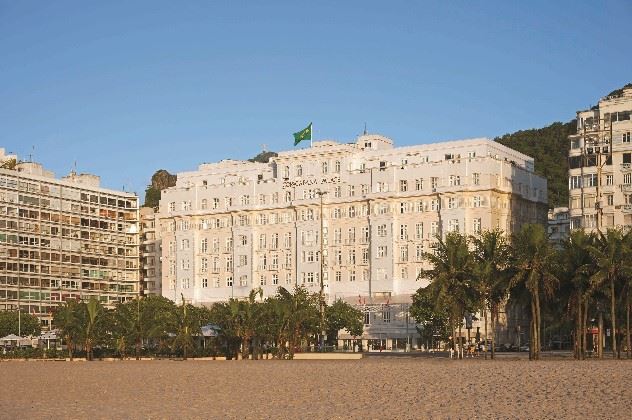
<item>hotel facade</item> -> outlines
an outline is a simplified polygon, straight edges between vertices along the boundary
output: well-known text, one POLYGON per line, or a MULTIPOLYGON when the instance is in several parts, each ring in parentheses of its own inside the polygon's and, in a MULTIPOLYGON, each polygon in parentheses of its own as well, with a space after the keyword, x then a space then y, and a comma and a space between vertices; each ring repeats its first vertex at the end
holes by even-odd
MULTIPOLYGON (((418 279, 421 269, 428 268, 422 257, 424 252, 431 252, 435 237, 453 230, 468 234, 496 228, 511 232, 525 223, 547 223, 547 181, 534 173, 533 159, 486 138, 396 148, 387 136, 364 134, 352 143, 319 141, 306 148, 283 152, 266 163, 229 160, 200 165, 197 171, 179 173, 176 186, 163 190, 157 220, 162 246, 162 295, 179 302, 183 299, 194 304, 209 304, 231 298, 245 298, 252 289, 262 288, 265 296, 273 295, 280 286, 291 289, 298 284, 313 292, 320 292, 321 270, 325 297, 330 303, 339 298, 359 307, 365 314, 364 348, 404 348, 408 343, 416 348, 414 323, 408 320, 408 307, 415 290, 428 284, 426 279, 418 279)), ((353 338, 341 335, 342 342, 353 338)))
POLYGON ((597 230, 604 231, 609 228, 622 227, 629 228, 632 224, 632 88, 628 87, 613 95, 601 99, 596 107, 586 110, 577 112, 577 133, 570 136, 569 165, 569 205, 571 230, 581 228, 589 232, 597 230))
MULTIPOLYGON (((136 297, 139 292, 139 252, 138 199, 134 194, 99 188, 99 176, 73 173, 57 180, 52 172, 33 162, 23 162, 0 168, 0 310, 19 310, 38 316, 45 328, 50 326, 53 310, 62 302, 69 299, 97 296, 105 306, 112 307, 119 302, 136 297)), ((8 160, 0 148, 0 162, 8 160)))

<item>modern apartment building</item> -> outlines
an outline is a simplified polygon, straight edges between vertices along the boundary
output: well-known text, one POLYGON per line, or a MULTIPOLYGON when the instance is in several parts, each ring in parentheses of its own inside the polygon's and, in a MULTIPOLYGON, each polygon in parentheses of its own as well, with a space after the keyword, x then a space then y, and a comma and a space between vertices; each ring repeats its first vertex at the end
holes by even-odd
MULTIPOLYGON (((100 188, 98 176, 74 173, 57 180, 52 172, 33 162, 21 162, 12 169, 0 169, 0 310, 20 310, 38 316, 45 327, 50 325, 53 310, 59 303, 68 299, 98 296, 101 302, 110 307, 117 303, 137 296, 139 291, 139 220, 137 195, 100 188)), ((4 152, 1 148, 0 162, 5 159, 4 152)))
POLYGON ((571 229, 582 228, 588 231, 603 230, 612 227, 632 227, 632 144, 631 140, 632 126, 632 88, 625 88, 614 95, 601 99, 597 105, 588 110, 577 112, 577 133, 570 136, 569 165, 569 205, 571 229))
POLYGON ((156 227, 156 220, 154 208, 143 207, 140 209, 141 229, 141 283, 143 295, 155 294, 162 295, 162 276, 161 253, 161 243, 159 235, 159 231, 156 227))
POLYGON ((436 235, 451 231, 473 234, 485 229, 499 228, 511 232, 525 223, 547 223, 547 181, 533 172, 533 159, 486 138, 395 148, 391 140, 383 136, 364 134, 352 143, 318 141, 308 148, 282 152, 268 163, 247 162, 230 160, 200 165, 197 171, 179 173, 176 186, 163 191, 158 217, 163 248, 163 296, 179 301, 181 296, 197 305, 247 296, 251 289, 261 287, 266 295, 272 295, 280 285, 290 289, 300 284, 314 292, 320 291, 322 259, 322 280, 327 301, 342 298, 365 311, 366 328, 363 340, 384 340, 387 346, 399 347, 415 332, 407 317, 411 294, 428 282, 417 278, 423 266, 422 253, 431 251, 436 235))

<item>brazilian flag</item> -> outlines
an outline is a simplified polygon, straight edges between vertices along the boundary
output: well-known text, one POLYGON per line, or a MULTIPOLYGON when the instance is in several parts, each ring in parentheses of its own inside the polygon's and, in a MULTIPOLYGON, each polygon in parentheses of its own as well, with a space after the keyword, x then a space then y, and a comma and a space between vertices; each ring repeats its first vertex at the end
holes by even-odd
POLYGON ((308 126, 304 129, 298 132, 294 133, 293 132, 294 140, 294 146, 295 146, 299 143, 304 140, 312 140, 312 123, 310 122, 308 126))

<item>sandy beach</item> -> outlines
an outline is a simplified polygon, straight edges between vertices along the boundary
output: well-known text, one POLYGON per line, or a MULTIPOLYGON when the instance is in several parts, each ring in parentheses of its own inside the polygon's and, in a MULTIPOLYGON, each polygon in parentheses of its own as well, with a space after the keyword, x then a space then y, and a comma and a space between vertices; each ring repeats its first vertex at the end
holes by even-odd
POLYGON ((632 362, 628 361, 501 361, 468 360, 460 362, 441 359, 382 358, 344 361, 151 361, 83 362, 0 362, 3 384, 0 390, 0 414, 4 418, 296 418, 394 418, 401 419, 439 418, 630 418, 632 411, 632 362))

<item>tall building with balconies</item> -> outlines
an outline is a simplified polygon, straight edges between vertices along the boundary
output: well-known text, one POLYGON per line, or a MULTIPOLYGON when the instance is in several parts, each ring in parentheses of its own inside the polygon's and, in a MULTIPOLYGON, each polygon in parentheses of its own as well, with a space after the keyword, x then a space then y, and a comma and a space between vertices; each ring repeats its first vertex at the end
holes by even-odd
POLYGON ((247 296, 252 289, 262 288, 265 295, 272 295, 280 285, 288 289, 301 285, 314 292, 319 292, 321 279, 327 301, 342 298, 365 311, 365 340, 374 346, 381 339, 387 347, 402 347, 415 329, 408 321, 407 310, 413 293, 428 282, 417 278, 424 267, 423 253, 431 251, 436 236, 452 230, 474 235, 485 229, 499 228, 510 233, 525 223, 547 223, 547 181, 534 173, 534 159, 487 139, 477 139, 395 148, 391 139, 378 135, 362 135, 354 142, 316 141, 308 148, 282 152, 268 163, 229 160, 201 165, 196 171, 179 173, 176 186, 163 191, 158 215, 163 251, 163 295, 176 301, 183 298, 195 304, 204 304, 247 296))
POLYGON ((159 229, 156 229, 156 215, 153 208, 145 207, 140 208, 141 230, 141 276, 142 294, 145 295, 155 294, 162 295, 162 275, 161 252, 161 241, 159 235, 159 229))
POLYGON ((570 136, 569 165, 569 205, 571 229, 583 228, 587 231, 604 230, 608 228, 632 226, 632 144, 631 140, 632 126, 632 87, 627 87, 599 101, 598 105, 586 110, 577 112, 577 133, 570 136))
POLYGON ((20 162, 12 169, 0 169, 0 310, 19 310, 38 316, 46 328, 50 325, 53 309, 67 299, 97 297, 106 307, 113 307, 116 303, 136 297, 139 291, 139 222, 137 195, 100 188, 98 176, 74 173, 57 180, 52 172, 33 162, 20 162))

